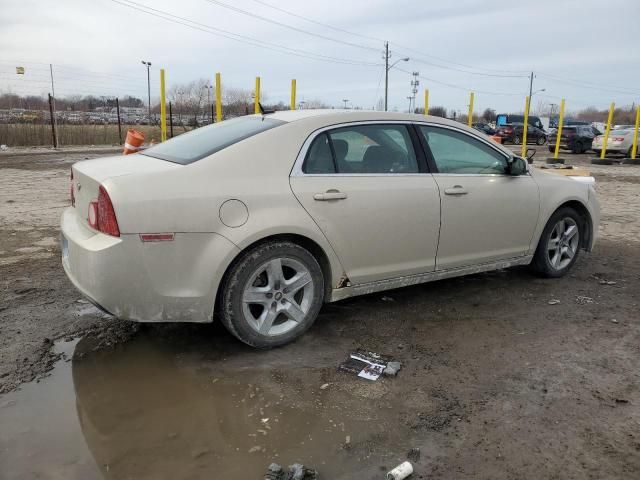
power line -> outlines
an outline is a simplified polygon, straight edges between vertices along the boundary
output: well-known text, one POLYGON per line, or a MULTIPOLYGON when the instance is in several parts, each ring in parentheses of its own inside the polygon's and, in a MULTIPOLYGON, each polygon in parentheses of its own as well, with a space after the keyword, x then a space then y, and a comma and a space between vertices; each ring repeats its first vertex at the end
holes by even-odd
POLYGON ((311 23, 344 33, 351 35, 378 42, 384 42, 384 40, 382 39, 361 34, 327 24, 295 13, 277 6, 268 3, 261 0, 252 0, 255 2, 262 5, 284 13, 291 16, 304 20, 311 23))
POLYGON ((377 48, 341 40, 312 32, 275 20, 242 9, 225 3, 218 0, 204 0, 210 3, 223 7, 244 15, 248 16, 270 23, 295 31, 301 33, 334 42, 353 47, 377 52, 379 49, 377 48))
POLYGON ((438 64, 418 58, 414 54, 410 59, 416 62, 421 63, 443 69, 455 71, 469 74, 474 75, 490 77, 509 78, 527 78, 527 75, 515 75, 509 74, 509 75, 493 73, 476 72, 462 69, 456 67, 452 67, 438 64))
MULTIPOLYGON (((484 70, 487 72, 502 72, 502 74, 477 72, 468 71, 433 63, 426 60, 420 62, 430 65, 471 74, 499 77, 512 78, 517 78, 525 76, 523 71, 515 71, 481 68, 454 62, 446 59, 425 54, 415 49, 401 45, 395 42, 389 42, 403 49, 450 64, 477 70, 484 70), (507 76, 503 73, 509 73, 507 76)), ((348 34, 375 41, 384 42, 382 39, 361 34, 327 24, 270 4, 261 0, 252 0, 256 3, 317 25, 348 34)), ((301 29, 296 28, 289 25, 267 19, 258 15, 228 5, 218 0, 205 0, 245 14, 283 26, 300 31, 301 29)), ((302 30, 303 33, 318 36, 314 33, 302 30)), ((373 48, 360 45, 358 46, 362 48, 372 49, 373 48)), ((333 38, 328 39, 332 41, 340 41, 333 38)), ((327 38, 322 35, 321 38, 327 38)), ((346 43, 354 45, 348 42, 346 43)))
MULTIPOLYGON (((476 89, 448 83, 437 80, 423 75, 419 75, 419 78, 421 78, 437 84, 443 85, 448 87, 465 91, 469 92, 471 91, 475 92, 489 95, 504 96, 522 96, 526 94, 518 93, 495 92, 476 89)), ((414 73, 397 67, 394 69, 405 73, 410 74, 414 73)))
POLYGON ((454 62, 450 60, 444 58, 431 55, 418 50, 411 47, 404 46, 395 42, 390 41, 390 44, 394 45, 405 51, 412 52, 420 55, 426 57, 432 58, 441 62, 448 63, 459 66, 471 69, 478 70, 483 70, 489 72, 497 72, 513 74, 526 74, 527 72, 523 70, 507 70, 493 69, 482 67, 477 67, 462 63, 454 62))
POLYGON ((363 66, 377 66, 378 64, 324 55, 308 51, 293 48, 270 42, 265 41, 224 30, 181 17, 176 15, 128 0, 110 0, 110 1, 147 14, 197 30, 214 35, 219 36, 261 48, 269 50, 315 60, 341 64, 363 66))
POLYGON ((612 86, 613 88, 608 87, 593 83, 570 79, 564 79, 560 77, 543 73, 539 73, 538 75, 553 81, 570 85, 576 86, 580 88, 603 91, 632 96, 636 96, 640 95, 640 93, 636 91, 633 91, 624 87, 618 87, 612 86))

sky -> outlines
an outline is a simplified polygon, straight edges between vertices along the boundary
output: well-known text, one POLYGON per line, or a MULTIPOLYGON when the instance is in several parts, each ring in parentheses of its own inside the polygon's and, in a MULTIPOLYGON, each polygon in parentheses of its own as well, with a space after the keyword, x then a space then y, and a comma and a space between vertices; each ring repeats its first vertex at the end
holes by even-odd
POLYGON ((45 94, 51 91, 49 63, 53 65, 57 97, 74 94, 115 95, 132 94, 146 99, 147 79, 142 60, 151 61, 151 96, 159 96, 159 68, 165 68, 168 86, 202 78, 213 80, 216 72, 222 73, 222 86, 252 89, 257 74, 269 102, 289 102, 290 80, 297 79, 299 101, 320 100, 330 105, 373 109, 384 95, 384 41, 390 41, 391 63, 400 60, 389 72, 389 109, 407 110, 411 91, 411 72, 420 72, 416 106, 423 106, 423 89, 429 89, 430 104, 467 113, 470 91, 475 93, 474 112, 492 108, 500 112, 522 112, 529 89, 529 73, 534 72, 532 108, 543 110, 565 98, 569 112, 592 106, 605 109, 612 102, 621 107, 640 101, 640 46, 638 39, 640 8, 639 0, 566 0, 506 1, 310 0, 306 1, 280 0, 0 0, 0 93, 45 94), (16 75, 16 66, 25 67, 25 75, 16 75))

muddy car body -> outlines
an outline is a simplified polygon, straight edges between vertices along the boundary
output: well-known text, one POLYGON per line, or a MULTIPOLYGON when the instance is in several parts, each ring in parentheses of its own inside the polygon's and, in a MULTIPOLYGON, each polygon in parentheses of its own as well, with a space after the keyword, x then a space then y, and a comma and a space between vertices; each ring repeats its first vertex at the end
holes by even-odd
POLYGON ((248 116, 204 127, 134 155, 79 162, 73 166, 71 191, 74 205, 65 210, 62 217, 63 264, 69 278, 87 298, 119 318, 147 322, 178 321, 211 322, 217 312, 224 325, 242 341, 261 348, 282 345, 302 334, 313 322, 323 302, 465 274, 527 264, 547 276, 561 276, 571 268, 580 249, 592 249, 599 220, 599 207, 592 185, 531 169, 525 161, 471 128, 440 118, 391 113, 308 110, 248 116))

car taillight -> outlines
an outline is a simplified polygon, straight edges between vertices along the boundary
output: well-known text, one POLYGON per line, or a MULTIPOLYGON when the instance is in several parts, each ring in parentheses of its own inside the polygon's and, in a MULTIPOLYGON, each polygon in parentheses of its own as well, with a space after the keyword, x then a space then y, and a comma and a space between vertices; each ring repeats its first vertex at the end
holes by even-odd
POLYGON ((621 142, 624 141, 624 137, 613 137, 612 140, 613 141, 621 142))
POLYGON ((103 233, 114 236, 119 237, 120 233, 118 224, 114 209, 110 198, 105 188, 101 185, 99 188, 99 193, 97 205, 97 220, 98 227, 97 229, 103 233))
POLYGON ((74 184, 73 179, 74 181, 73 173, 73 169, 71 169, 70 180, 70 194, 71 206, 75 207, 75 199, 74 188, 74 184))
POLYGON ((88 222, 91 227, 103 233, 113 236, 119 237, 120 233, 118 224, 114 209, 110 198, 107 192, 103 186, 99 186, 99 192, 98 199, 90 202, 89 204, 88 217, 88 222))

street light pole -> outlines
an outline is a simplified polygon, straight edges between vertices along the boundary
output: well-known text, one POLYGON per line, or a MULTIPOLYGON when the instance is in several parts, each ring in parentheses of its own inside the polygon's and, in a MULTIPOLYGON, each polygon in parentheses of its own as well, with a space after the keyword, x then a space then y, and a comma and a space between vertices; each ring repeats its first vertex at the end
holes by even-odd
POLYGON ((148 111, 149 125, 151 125, 151 111, 150 90, 150 70, 151 62, 142 61, 142 64, 146 66, 147 71, 148 89, 148 111))
POLYGON ((347 102, 350 100, 346 99, 341 100, 344 102, 344 109, 347 109, 347 102))

